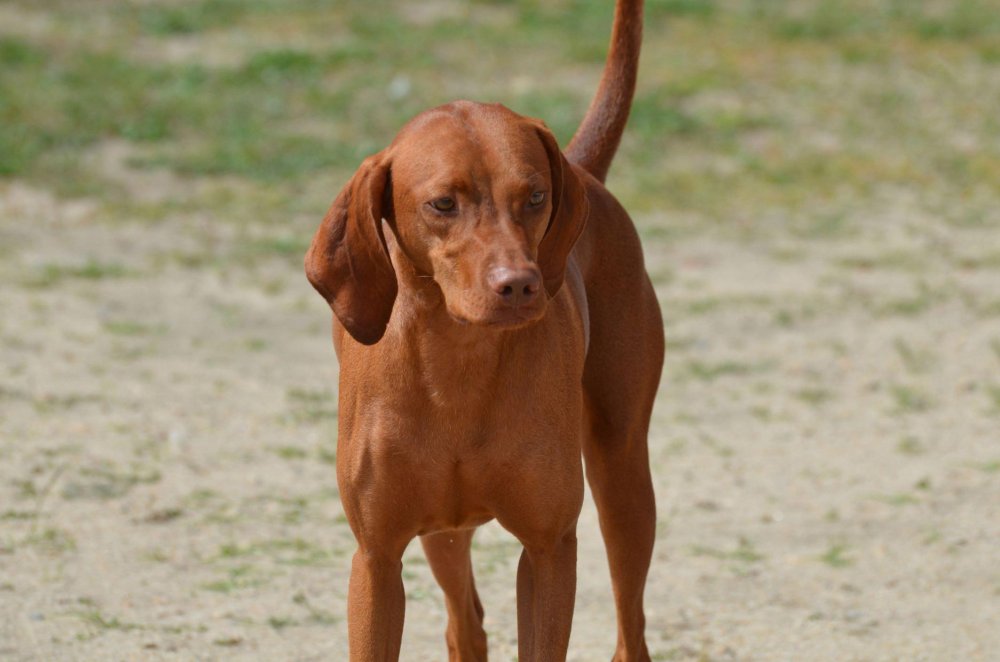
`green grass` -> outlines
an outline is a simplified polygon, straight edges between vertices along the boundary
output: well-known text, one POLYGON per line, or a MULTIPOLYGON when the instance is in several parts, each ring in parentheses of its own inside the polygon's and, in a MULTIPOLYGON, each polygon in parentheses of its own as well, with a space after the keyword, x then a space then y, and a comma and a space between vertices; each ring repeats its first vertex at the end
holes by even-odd
POLYGON ((45 265, 26 278, 23 284, 29 287, 40 288, 48 288, 53 287, 67 280, 101 280, 125 277, 131 273, 125 266, 117 263, 103 262, 91 259, 79 266, 73 266, 53 264, 45 265))
POLYGON ((125 632, 133 630, 142 629, 141 625, 124 621, 115 616, 108 616, 96 609, 86 609, 88 610, 75 612, 74 615, 81 619, 84 623, 100 631, 116 630, 125 632))
POLYGON ((308 452, 300 447, 288 445, 290 446, 282 446, 274 447, 270 449, 274 454, 283 459, 290 460, 300 460, 308 457, 308 452))
MULTIPOLYGON (((133 5, 56 3, 47 8, 54 20, 83 27, 84 37, 58 45, 40 37, 0 37, 0 178, 25 178, 69 195, 99 195, 121 209, 128 196, 85 161, 88 150, 111 138, 133 147, 133 168, 165 168, 183 177, 238 178, 266 192, 267 205, 250 209, 279 216, 292 203, 319 215, 334 189, 365 156, 387 144, 405 120, 421 110, 459 97, 502 101, 521 112, 544 118, 562 141, 573 133, 594 90, 577 82, 583 74, 593 81, 604 58, 612 7, 607 0, 574 0, 554 6, 532 0, 463 2, 456 13, 414 24, 399 2, 325 3, 314 0, 191 0, 133 5), (218 58, 164 58, 157 47, 178 39, 221 40, 238 33, 247 36, 218 58), (486 5, 505 20, 480 20, 486 5), (142 36, 151 46, 141 56, 133 46, 142 36), (86 26, 104 26, 88 39, 86 26)), ((852 230, 853 199, 863 199, 877 186, 893 184, 918 190, 934 200, 959 199, 974 187, 1000 192, 1000 151, 994 145, 996 92, 979 81, 1000 28, 1000 15, 988 0, 862 2, 779 1, 651 0, 647 5, 646 52, 631 121, 611 183, 631 209, 682 210, 727 223, 748 209, 771 210, 791 232, 815 236, 852 230), (916 76, 936 103, 935 116, 958 116, 977 146, 971 153, 958 152, 905 82, 916 76), (959 79, 947 73, 962 68, 970 74, 959 79)), ((978 214, 963 205, 942 207, 944 219, 960 224, 971 214, 986 224, 998 222, 995 205, 984 205, 978 214)), ((216 199, 202 204, 238 219, 245 212, 236 199, 216 199)))
POLYGON ((894 339, 893 346, 907 370, 911 373, 917 374, 926 372, 935 362, 935 355, 929 350, 916 348, 901 338, 894 339))
POLYGON ((830 546, 819 558, 820 561, 832 568, 840 569, 853 565, 854 561, 848 554, 850 548, 846 545, 837 543, 830 546))
POLYGON ((75 551, 77 547, 76 539, 68 532, 62 529, 54 527, 48 527, 38 531, 34 530, 24 539, 23 543, 47 555, 61 555, 75 551))
POLYGON ((691 361, 686 364, 686 373, 699 381, 714 381, 720 378, 729 376, 742 377, 768 370, 772 367, 770 363, 749 363, 731 360, 717 362, 691 361))
POLYGON ((752 542, 745 538, 740 538, 736 547, 731 550, 721 550, 716 548, 700 545, 696 545, 691 548, 691 553, 695 556, 709 557, 721 560, 726 560, 737 561, 741 563, 756 563, 764 560, 765 556, 756 549, 752 542))
POLYGON ((199 33, 214 28, 224 27, 237 21, 247 13, 248 6, 255 3, 238 0, 201 0, 203 1, 164 6, 152 5, 141 5, 131 9, 129 18, 137 23, 143 32, 158 36, 199 33))
POLYGON ((222 559, 232 559, 248 557, 261 557, 270 559, 277 564, 297 566, 308 566, 327 565, 334 557, 333 552, 301 538, 263 540, 245 544, 235 543, 226 543, 219 547, 217 558, 222 559))
POLYGON ((265 583, 265 579, 252 566, 246 565, 238 565, 227 570, 223 578, 201 584, 201 588, 205 590, 219 593, 228 594, 238 591, 258 587, 265 583))
POLYGON ((62 498, 68 500, 108 500, 123 497, 136 486, 154 484, 160 482, 162 476, 159 470, 142 466, 120 467, 109 462, 96 466, 80 468, 74 475, 66 480, 60 492, 62 498))
POLYGON ((990 405, 991 412, 995 414, 1000 414, 1000 383, 985 384, 986 395, 990 405))
POLYGON ((331 625, 337 623, 340 619, 335 615, 327 610, 318 607, 311 602, 304 592, 298 592, 292 597, 292 602, 302 608, 307 612, 309 621, 321 625, 331 625))
POLYGON ((795 397, 812 406, 817 407, 822 405, 829 401, 834 395, 829 389, 818 387, 802 388, 794 393, 795 397))
POLYGON ((141 336, 159 333, 163 333, 164 329, 161 327, 142 322, 131 320, 119 320, 105 322, 102 327, 108 332, 114 335, 125 336, 141 336))
POLYGON ((876 500, 889 505, 898 507, 917 504, 919 501, 915 496, 905 493, 894 493, 896 494, 877 495, 873 498, 876 500))
POLYGON ((896 384, 891 386, 890 392, 895 404, 895 411, 899 413, 918 413, 928 411, 934 404, 933 399, 925 392, 917 387, 901 384, 896 384))
POLYGON ((900 440, 897 446, 897 451, 905 455, 913 456, 920 455, 926 452, 926 447, 920 440, 913 436, 907 436, 900 440))
POLYGON ((756 16, 770 23, 773 34, 784 39, 822 41, 863 37, 869 38, 886 32, 909 35, 926 40, 958 40, 982 38, 1000 34, 1000 22, 995 5, 989 0, 957 0, 946 3, 937 3, 926 0, 891 0, 887 2, 874 3, 861 0, 846 0, 834 3, 817 0, 808 0, 792 3, 769 0, 756 0, 748 4, 756 16))

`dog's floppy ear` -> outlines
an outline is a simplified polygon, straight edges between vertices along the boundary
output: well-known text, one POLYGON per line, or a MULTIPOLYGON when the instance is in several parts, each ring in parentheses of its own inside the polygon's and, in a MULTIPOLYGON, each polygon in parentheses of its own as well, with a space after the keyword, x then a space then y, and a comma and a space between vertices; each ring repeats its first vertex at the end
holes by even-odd
POLYGON ((588 213, 588 204, 584 185, 559 148, 555 136, 539 121, 537 130, 547 153, 550 165, 552 186, 551 197, 551 214, 548 226, 539 247, 538 262, 542 272, 544 285, 549 296, 555 296, 563 282, 569 254, 584 228, 588 213))
POLYGON ((382 214, 391 214, 390 161, 384 151, 367 158, 350 181, 335 199, 315 235, 305 258, 305 270, 310 283, 327 300, 336 316, 354 339, 366 345, 374 344, 384 335, 397 293, 397 283, 382 230, 382 214))

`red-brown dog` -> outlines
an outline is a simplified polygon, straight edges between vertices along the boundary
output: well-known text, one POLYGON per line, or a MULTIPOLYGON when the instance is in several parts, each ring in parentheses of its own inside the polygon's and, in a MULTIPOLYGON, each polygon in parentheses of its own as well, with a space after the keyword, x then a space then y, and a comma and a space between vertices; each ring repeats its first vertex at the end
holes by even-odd
POLYGON ((662 320, 634 226, 627 214, 602 184, 627 120, 634 88, 641 38, 642 0, 617 0, 610 55, 596 97, 564 156, 547 127, 498 105, 457 102, 424 112, 406 125, 388 148, 366 160, 331 206, 305 259, 308 278, 334 309, 333 340, 341 366, 337 476, 345 512, 359 545, 352 564, 348 610, 351 661, 398 660, 404 615, 401 555, 414 536, 420 536, 433 572, 444 592, 449 618, 446 636, 450 660, 486 660, 486 638, 469 558, 474 528, 494 518, 524 545, 516 580, 520 660, 553 661, 566 658, 575 595, 576 525, 583 495, 582 451, 608 552, 618 619, 617 661, 650 660, 644 639, 643 592, 654 540, 655 507, 647 456, 647 428, 663 358, 662 320))

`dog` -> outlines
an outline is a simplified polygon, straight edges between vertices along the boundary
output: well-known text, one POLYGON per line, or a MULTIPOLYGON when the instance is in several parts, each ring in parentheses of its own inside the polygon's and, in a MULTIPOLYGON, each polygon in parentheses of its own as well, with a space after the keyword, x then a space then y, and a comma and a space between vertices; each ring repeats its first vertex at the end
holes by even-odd
POLYGON ((476 527, 495 519, 524 545, 517 574, 518 659, 539 662, 566 659, 575 597, 576 527, 583 497, 585 473, 595 499, 608 556, 617 616, 616 662, 650 660, 644 636, 643 593, 655 537, 655 504, 646 446, 649 419, 662 368, 664 341, 659 305, 645 268, 638 234, 626 211, 602 185, 627 121, 635 86, 642 29, 642 0, 617 0, 610 49, 598 90, 578 130, 563 153, 546 125, 498 105, 459 101, 425 111, 407 123, 387 148, 366 159, 332 204, 315 235, 304 261, 308 280, 333 308, 333 342, 340 364, 337 478, 346 517, 359 544, 351 566, 348 600, 349 657, 353 662, 398 660, 405 608, 400 556, 417 535, 448 606, 446 641, 451 662, 487 660, 482 606, 475 585, 469 547, 476 527))

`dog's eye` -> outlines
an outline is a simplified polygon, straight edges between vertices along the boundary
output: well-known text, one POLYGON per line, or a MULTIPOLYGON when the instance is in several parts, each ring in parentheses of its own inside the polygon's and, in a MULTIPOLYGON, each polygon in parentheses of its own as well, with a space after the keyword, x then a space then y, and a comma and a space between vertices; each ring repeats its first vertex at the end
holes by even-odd
POLYGON ((539 206, 544 202, 545 198, 545 193, 541 191, 537 191, 532 193, 529 199, 529 205, 535 207, 539 206))
POLYGON ((443 212, 447 212, 454 211, 456 207, 456 203, 455 200, 449 197, 443 197, 430 202, 431 206, 438 211, 443 212))

